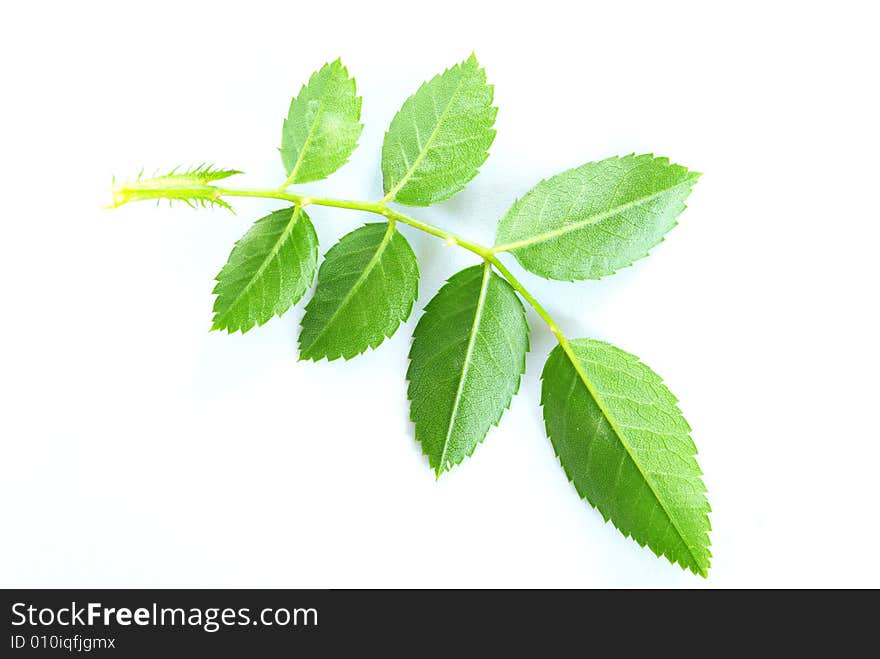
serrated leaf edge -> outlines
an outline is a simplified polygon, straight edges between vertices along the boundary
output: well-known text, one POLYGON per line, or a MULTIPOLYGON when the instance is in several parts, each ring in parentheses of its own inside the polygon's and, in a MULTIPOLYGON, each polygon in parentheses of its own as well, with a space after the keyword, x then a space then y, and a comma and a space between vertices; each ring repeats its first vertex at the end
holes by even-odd
MULTIPOLYGON (((509 399, 502 409, 500 409, 496 418, 490 422, 490 426, 480 439, 472 445, 470 450, 454 461, 449 461, 445 464, 441 461, 434 469, 437 480, 444 472, 451 471, 452 467, 459 465, 467 458, 471 457, 479 445, 483 443, 488 434, 489 430, 493 427, 498 427, 505 411, 509 409, 515 396, 518 394, 526 368, 527 356, 531 348, 529 335, 530 329, 522 302, 511 285, 505 280, 499 276, 499 281, 510 289, 513 294, 514 299, 518 302, 526 330, 526 348, 524 352, 515 387, 509 399)), ((419 443, 422 449, 422 454, 430 459, 429 453, 425 449, 425 445, 415 432, 415 438, 419 443)), ((448 442, 449 432, 451 432, 452 423, 450 420, 449 429, 447 432, 447 446, 448 442)), ((415 420, 410 412, 410 421, 417 427, 415 420)), ((491 272, 491 268, 487 262, 485 266, 491 272)), ((412 402, 412 399, 408 391, 408 400, 412 402)), ((498 276, 492 270, 491 275, 498 276)), ((489 277, 484 280, 488 282, 489 277)))
MULTIPOLYGON (((402 318, 399 318, 397 324, 380 338, 373 342, 369 342, 363 349, 348 354, 342 353, 333 356, 327 355, 318 356, 306 354, 303 350, 300 333, 299 341, 300 353, 299 360, 318 362, 325 358, 329 363, 340 358, 347 361, 362 354, 368 349, 375 349, 387 339, 392 337, 402 323, 406 322, 411 314, 414 303, 418 297, 418 283, 417 284, 415 294, 402 318)), ((365 280, 380 259, 381 255, 393 238, 396 231, 412 251, 411 247, 403 234, 399 234, 393 224, 389 222, 389 227, 375 254, 370 260, 364 270, 331 317, 331 321, 335 318, 352 294, 365 280)), ((417 282, 420 276, 416 261, 416 278, 417 282)), ((329 320, 325 325, 325 329, 330 324, 329 320)), ((308 313, 308 305, 305 312, 308 313)), ((319 333, 320 337, 324 330, 319 333)))
MULTIPOLYGON (((300 167, 304 161, 306 152, 317 125, 324 111, 325 103, 322 97, 319 108, 314 117, 306 138, 298 154, 296 162, 289 172, 287 180, 283 187, 295 183, 301 183, 310 182, 310 180, 297 179, 296 176, 300 167)), ((309 82, 302 86, 296 97, 291 101, 291 105, 303 94, 316 76, 326 68, 338 65, 348 81, 352 83, 353 90, 358 106, 358 124, 362 132, 364 125, 360 120, 362 105, 362 97, 358 96, 356 81, 350 74, 346 66, 342 64, 341 56, 332 62, 327 62, 310 76, 309 82)), ((358 148, 360 137, 360 133, 352 146, 351 153, 358 148)), ((290 111, 283 122, 283 129, 286 134, 290 111)), ((337 170, 350 161, 351 155, 350 153, 339 166, 337 170)))
MULTIPOLYGON (((261 263, 257 271, 245 287, 235 298, 227 309, 232 309, 258 279, 276 256, 299 220, 299 216, 303 215, 308 220, 307 216, 300 205, 296 205, 292 207, 291 219, 266 257, 261 263)), ((227 323, 223 323, 221 314, 216 311, 212 324, 211 331, 221 331, 225 329, 229 335, 238 331, 244 334, 255 327, 261 327, 274 317, 279 317, 302 298, 293 301, 289 307, 273 314, 268 318, 262 321, 257 321, 253 324, 245 326, 240 324, 233 328, 227 323)), ((218 283, 213 289, 213 293, 219 297, 219 279, 223 271, 222 267, 215 279, 218 283)), ((315 258, 317 258, 317 241, 316 239, 315 258)), ((238 245, 238 240, 233 249, 238 245)))
MULTIPOLYGON (((590 220, 560 228, 542 235, 542 239, 531 239, 493 246, 492 251, 497 253, 506 252, 511 254, 525 269, 530 271, 521 261, 517 252, 520 248, 534 245, 575 230, 596 224, 615 216, 621 212, 648 202, 683 186, 688 185, 688 197, 703 173, 690 170, 681 165, 676 166, 685 168, 689 177, 685 180, 658 192, 617 207, 611 211, 604 211, 590 220)), ((605 274, 597 276, 588 276, 581 278, 568 278, 539 275, 544 278, 556 281, 572 282, 581 281, 597 281, 613 275, 650 255, 651 251, 665 241, 665 236, 661 236, 658 242, 650 247, 644 254, 605 274)), ((648 158, 666 161, 666 164, 676 165, 668 157, 656 157, 651 153, 636 155, 634 152, 623 156, 613 156, 594 162, 601 163, 628 158, 648 158)), ((515 200, 505 215, 514 208, 535 188, 551 179, 581 167, 582 165, 569 169, 547 178, 542 179, 523 195, 515 200)), ((687 209, 687 204, 682 204, 681 208, 676 214, 677 218, 687 209)), ((669 231, 678 226, 679 222, 675 219, 669 231)))
MULTIPOLYGON (((472 180, 479 174, 479 170, 489 157, 488 146, 484 158, 475 168, 471 176, 464 180, 459 188, 448 195, 423 204, 419 203, 400 202, 396 197, 413 175, 417 167, 426 156, 430 145, 440 128, 453 101, 460 90, 464 80, 464 76, 462 76, 442 113, 434 129, 417 157, 400 180, 385 196, 384 201, 395 201, 411 206, 427 206, 450 198, 462 190, 472 180)), ((417 95, 424 89, 451 71, 456 68, 463 68, 472 61, 475 66, 474 73, 485 72, 485 68, 480 66, 473 51, 470 56, 465 60, 448 68, 443 72, 424 82, 415 93, 408 97, 404 104, 417 95)), ((498 108, 492 104, 494 100, 494 86, 486 81, 486 85, 491 92, 490 108, 494 110, 496 118, 498 108)), ((392 130, 390 126, 383 139, 383 152, 385 141, 392 130)), ((489 129, 493 135, 489 147, 497 134, 494 128, 489 129)))
MULTIPOLYGON (((579 492, 573 479, 556 450, 546 418, 543 396, 541 402, 547 435, 551 440, 551 445, 567 479, 571 483, 579 497, 600 513, 606 523, 610 522, 624 537, 632 539, 641 547, 647 547, 658 557, 664 557, 673 565, 678 565, 683 569, 689 570, 696 575, 707 578, 712 554, 710 550, 711 540, 708 534, 711 529, 711 522, 707 514, 712 511, 707 499, 707 509, 704 513, 708 522, 706 552, 706 564, 703 568, 700 560, 695 556, 693 550, 657 493, 651 480, 646 477, 640 463, 633 455, 631 448, 616 423, 609 414, 594 388, 568 346, 561 343, 557 344, 562 350, 610 426, 626 451, 630 459, 634 463, 672 526, 693 560, 694 566, 686 565, 636 538, 631 534, 620 529, 613 518, 608 516, 579 492)), ((640 364, 645 365, 638 357, 606 342, 595 339, 588 340, 613 347, 640 364)), ((678 399, 671 393, 673 400, 673 408, 681 414, 677 405, 678 399)), ((542 370, 541 381, 545 380, 545 374, 542 370)), ((659 383, 664 382, 658 373, 659 383)))

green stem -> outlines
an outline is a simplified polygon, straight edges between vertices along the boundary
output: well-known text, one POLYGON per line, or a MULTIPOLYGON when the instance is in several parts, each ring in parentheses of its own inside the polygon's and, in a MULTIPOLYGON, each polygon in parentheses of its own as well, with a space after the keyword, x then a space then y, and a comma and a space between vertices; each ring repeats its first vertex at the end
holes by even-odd
POLYGON ((538 301, 516 278, 502 262, 493 254, 489 254, 486 258, 487 262, 491 263, 519 294, 523 297, 542 319, 557 338, 560 343, 567 343, 563 334, 558 325, 549 313, 538 301))
MULTIPOLYGON (((558 325, 546 310, 498 258, 496 254, 499 250, 470 241, 454 233, 416 219, 388 206, 385 201, 371 202, 322 197, 288 191, 284 189, 245 189, 196 184, 192 188, 176 187, 169 181, 169 186, 157 191, 150 189, 150 193, 156 192, 155 196, 179 198, 191 197, 217 200, 223 197, 244 197, 277 199, 291 202, 301 207, 313 205, 363 211, 383 216, 391 222, 399 222, 444 240, 449 245, 457 245, 475 254, 494 267, 536 312, 565 348, 567 342, 558 325)), ((114 189, 114 206, 147 196, 127 194, 126 185, 114 189)))
POLYGON ((301 206, 314 205, 350 209, 374 213, 413 227, 431 235, 442 238, 450 245, 458 245, 478 255, 484 259, 488 259, 493 254, 491 249, 472 242, 444 229, 428 224, 404 214, 388 206, 383 202, 366 202, 351 200, 317 197, 309 195, 290 192, 278 189, 237 189, 216 187, 216 191, 219 196, 272 198, 290 201, 301 206))

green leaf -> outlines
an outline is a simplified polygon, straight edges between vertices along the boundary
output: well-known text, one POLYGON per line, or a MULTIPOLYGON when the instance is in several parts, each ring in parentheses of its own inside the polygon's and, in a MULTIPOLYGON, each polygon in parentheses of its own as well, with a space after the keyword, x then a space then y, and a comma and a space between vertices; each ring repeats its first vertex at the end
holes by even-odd
POLYGON ((486 435, 491 425, 496 425, 518 389, 528 347, 528 329, 522 304, 511 287, 486 265, 468 268, 454 275, 428 304, 415 330, 407 376, 410 383, 408 392, 416 436, 437 475, 469 456, 486 435))
POLYGON ((224 329, 231 333, 239 330, 244 333, 255 325, 263 325, 275 315, 281 315, 301 298, 310 287, 316 270, 318 241, 313 227, 306 213, 299 207, 290 207, 276 211, 257 221, 235 245, 226 264, 216 278, 213 330, 224 329))
POLYGON ((451 68, 421 86, 419 90, 407 100, 392 121, 383 143, 382 167, 386 199, 413 206, 425 206, 449 198, 461 190, 476 174, 488 155, 487 151, 496 136, 492 127, 498 110, 492 106, 493 87, 487 84, 485 72, 472 54, 466 61, 451 68))
POLYGON ((566 475, 580 493, 625 535, 704 577, 709 569, 709 507, 699 467, 695 459, 696 449, 689 435, 690 428, 676 405, 676 400, 657 375, 634 356, 602 341, 579 339, 558 346, 550 353, 543 372, 542 401, 547 432, 566 475))
POLYGON ((317 360, 324 358, 331 360, 341 357, 348 359, 363 352, 369 347, 375 348, 394 333, 401 322, 408 318, 418 293, 419 272, 416 257, 406 239, 390 223, 375 223, 365 225, 346 235, 328 251, 318 273, 318 283, 315 294, 306 308, 299 341, 301 358, 317 360))
POLYGON ((311 76, 309 83, 301 88, 299 95, 292 99, 287 118, 283 124, 281 155, 286 170, 289 176, 286 185, 323 179, 330 175, 347 162, 356 146, 363 127, 360 121, 362 99, 356 95, 356 85, 339 59, 325 65, 311 76))
POLYGON ((562 280, 599 279, 645 256, 676 223, 676 219, 685 208, 684 202, 700 174, 648 154, 611 158, 572 169, 541 182, 514 204, 500 222, 495 249, 512 253, 524 268, 543 277, 562 280))

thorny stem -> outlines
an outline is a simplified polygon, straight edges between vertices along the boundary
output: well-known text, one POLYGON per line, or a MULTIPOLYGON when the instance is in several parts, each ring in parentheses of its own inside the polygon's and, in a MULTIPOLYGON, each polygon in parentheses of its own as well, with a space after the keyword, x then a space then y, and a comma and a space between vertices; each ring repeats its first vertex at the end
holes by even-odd
MULTIPOLYGON (((203 196, 207 191, 216 201, 223 197, 244 197, 277 199, 291 202, 301 207, 312 205, 338 208, 368 212, 385 217, 391 222, 399 222, 444 240, 447 245, 457 245, 477 255, 492 265, 535 311, 565 348, 568 343, 559 326, 547 311, 498 258, 496 254, 499 250, 483 246, 468 240, 454 233, 411 217, 387 205, 385 201, 371 202, 322 197, 288 191, 284 186, 280 188, 251 189, 233 188, 205 185, 198 185, 198 192, 203 196)), ((125 196, 125 184, 114 189, 114 207, 135 199, 125 196)), ((187 190, 181 189, 173 191, 185 195, 187 190)))

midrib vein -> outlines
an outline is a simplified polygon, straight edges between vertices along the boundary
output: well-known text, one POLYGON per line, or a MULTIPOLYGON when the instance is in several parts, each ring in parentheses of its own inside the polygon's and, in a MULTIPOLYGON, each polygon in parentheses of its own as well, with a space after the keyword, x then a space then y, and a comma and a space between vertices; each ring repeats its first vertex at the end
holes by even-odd
MULTIPOLYGON (((426 156, 432 143, 444 122, 449 111, 466 78, 467 73, 462 70, 462 74, 459 79, 453 92, 450 96, 448 101, 436 124, 424 146, 402 178, 386 196, 383 201, 391 201, 395 196, 410 179, 422 161, 426 156)), ((418 126, 414 121, 414 125, 418 132, 418 126)))
POLYGON ((549 240, 582 228, 599 223, 614 216, 647 203, 665 195, 680 187, 693 184, 695 180, 687 179, 672 186, 643 197, 591 216, 580 221, 565 225, 551 231, 517 241, 500 245, 493 248, 493 252, 506 252, 549 240))
POLYGON ((491 266, 487 261, 484 266, 484 271, 473 322, 467 346, 461 374, 454 401, 442 452, 437 469, 442 470, 445 464, 449 446, 458 411, 474 348, 484 305, 489 279, 491 275, 491 266))
POLYGON ((297 173, 304 160, 306 152, 316 128, 324 110, 325 105, 323 99, 318 99, 319 106, 300 151, 297 157, 297 160, 283 188, 294 182, 297 173))
POLYGON ((322 328, 316 335, 313 341, 310 342, 309 346, 316 344, 321 338, 332 324, 342 310, 348 303, 357 291, 361 287, 380 260, 392 237, 395 229, 393 223, 389 222, 388 228, 383 237, 375 252, 368 262, 363 271, 322 328))
POLYGON ((636 467, 658 504, 682 542, 694 562, 694 566, 702 574, 704 570, 702 563, 696 556, 688 541, 656 490, 652 481, 644 471, 628 443, 622 430, 608 411, 598 393, 581 367, 577 357, 573 352, 567 339, 563 339, 560 344, 581 380, 598 407, 602 415, 611 427, 630 459, 636 467))
POLYGON ((289 236, 296 224, 301 211, 300 206, 295 206, 290 220, 285 228, 279 236, 272 248, 261 263, 257 270, 238 294, 234 298, 225 312, 219 318, 225 318, 227 314, 232 312, 239 302, 249 291, 252 286, 259 280, 266 269, 274 259, 289 236))

